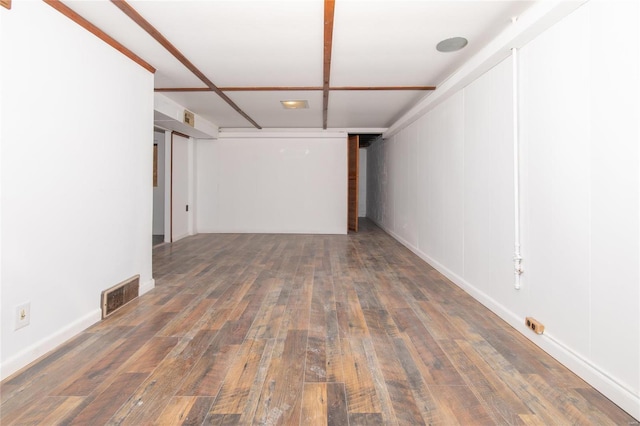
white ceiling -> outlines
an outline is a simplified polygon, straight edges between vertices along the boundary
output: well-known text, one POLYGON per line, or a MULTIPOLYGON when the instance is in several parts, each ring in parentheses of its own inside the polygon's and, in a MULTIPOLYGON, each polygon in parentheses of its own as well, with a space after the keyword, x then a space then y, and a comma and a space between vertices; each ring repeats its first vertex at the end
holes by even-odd
MULTIPOLYGON (((330 82, 332 87, 439 86, 466 61, 511 24, 512 17, 521 15, 534 1, 443 0, 336 0, 334 22, 330 82), (434 48, 440 40, 461 35, 469 40, 468 46, 459 52, 441 53, 434 48)), ((127 2, 149 22, 218 87, 323 87, 324 0, 221 0, 177 1, 141 0, 127 2)), ((111 2, 106 0, 63 1, 65 4, 156 68, 155 88, 206 88, 205 84, 111 2)), ((328 128, 385 128, 432 91, 371 90, 333 90, 329 92, 328 128)), ((226 95, 263 128, 322 128, 323 120, 322 90, 291 91, 226 91, 226 95), (279 100, 304 99, 309 101, 309 110, 284 110, 279 100)), ((251 124, 213 92, 163 92, 166 96, 222 128, 254 128, 251 124)))

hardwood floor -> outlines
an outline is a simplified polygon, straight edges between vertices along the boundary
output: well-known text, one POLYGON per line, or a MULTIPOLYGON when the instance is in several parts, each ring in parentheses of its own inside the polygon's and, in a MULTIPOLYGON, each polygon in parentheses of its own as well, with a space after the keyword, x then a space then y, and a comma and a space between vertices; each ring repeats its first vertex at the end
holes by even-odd
POLYGON ((357 234, 346 236, 296 235, 198 235, 154 249, 156 288, 2 383, 1 424, 143 425, 148 424, 223 424, 378 425, 385 424, 614 425, 637 424, 635 420, 546 354, 366 219, 357 234))

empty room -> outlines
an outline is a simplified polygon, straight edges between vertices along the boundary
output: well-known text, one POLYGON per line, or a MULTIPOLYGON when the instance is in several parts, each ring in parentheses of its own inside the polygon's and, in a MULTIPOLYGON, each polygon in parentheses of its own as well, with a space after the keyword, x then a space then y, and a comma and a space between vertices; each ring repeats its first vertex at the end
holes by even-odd
POLYGON ((393 425, 638 425, 640 416, 640 3, 636 0, 0 0, 0 425, 180 425, 393 425))

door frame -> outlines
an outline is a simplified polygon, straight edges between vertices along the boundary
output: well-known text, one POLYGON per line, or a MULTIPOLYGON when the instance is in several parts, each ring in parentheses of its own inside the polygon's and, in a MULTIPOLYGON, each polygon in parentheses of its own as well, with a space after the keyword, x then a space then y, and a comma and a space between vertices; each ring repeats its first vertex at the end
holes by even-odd
POLYGON ((347 232, 351 231, 358 232, 358 223, 359 183, 359 136, 349 134, 347 140, 347 232), (354 165, 354 169, 351 168, 353 156, 355 158, 354 165), (352 144, 355 144, 355 149, 352 149, 352 144), (353 186, 351 181, 355 181, 353 186), (351 174, 353 170, 355 174, 351 174))

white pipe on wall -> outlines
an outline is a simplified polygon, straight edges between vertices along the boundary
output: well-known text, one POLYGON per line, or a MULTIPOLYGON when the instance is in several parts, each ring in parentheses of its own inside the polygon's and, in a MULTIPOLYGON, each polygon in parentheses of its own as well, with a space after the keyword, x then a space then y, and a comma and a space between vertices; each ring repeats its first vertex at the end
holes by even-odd
POLYGON ((520 194, 519 187, 520 183, 519 142, 519 101, 518 52, 517 48, 512 48, 513 86, 513 132, 514 188, 514 220, 515 230, 514 235, 515 245, 514 262, 514 267, 515 281, 514 286, 518 291, 521 287, 521 276, 523 272, 522 265, 522 260, 520 248, 520 194))

